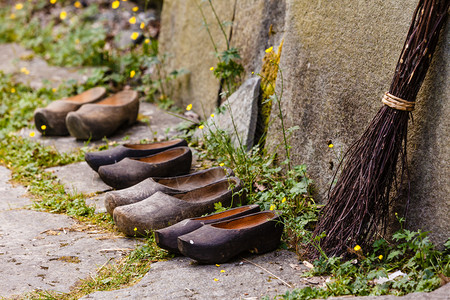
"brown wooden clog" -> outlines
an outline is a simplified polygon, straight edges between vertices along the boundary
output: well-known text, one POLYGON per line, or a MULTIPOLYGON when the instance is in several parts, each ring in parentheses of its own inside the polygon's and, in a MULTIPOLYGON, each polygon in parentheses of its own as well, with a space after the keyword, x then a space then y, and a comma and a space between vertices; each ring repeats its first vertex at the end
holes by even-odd
POLYGON ((157 245, 160 247, 174 253, 180 253, 178 249, 177 238, 188 233, 198 229, 204 225, 216 223, 254 213, 259 212, 260 209, 258 205, 252 204, 231 209, 221 212, 202 217, 186 219, 171 226, 155 231, 155 237, 157 245))
POLYGON ((131 157, 135 158, 148 156, 167 150, 171 148, 183 146, 187 146, 187 142, 182 139, 176 139, 172 140, 151 143, 143 144, 128 144, 120 145, 111 149, 101 151, 93 152, 87 152, 85 155, 85 160, 88 164, 93 170, 97 171, 100 166, 112 164, 116 163, 120 161, 126 157, 131 157))
POLYGON ((106 93, 106 89, 102 87, 96 87, 71 97, 58 100, 51 102, 46 108, 37 108, 34 113, 34 120, 36 128, 42 134, 48 136, 63 136, 69 134, 65 122, 67 114, 70 112, 78 110, 82 105, 97 101, 106 93))
POLYGON ((136 203, 118 207, 114 210, 113 217, 115 223, 119 230, 129 236, 140 235, 145 235, 154 230, 164 228, 179 222, 183 219, 197 217, 213 212, 215 208, 214 205, 220 202, 225 207, 233 206, 241 204, 241 197, 232 195, 242 189, 239 178, 234 177, 230 177, 200 188, 184 193, 173 195, 167 195, 161 192, 157 192, 148 198, 136 203))
POLYGON ((128 90, 124 90, 98 102, 93 104, 85 104, 78 110, 67 114, 66 121, 66 125, 68 130, 71 135, 78 139, 85 140, 96 140, 110 136, 116 132, 119 128, 131 125, 136 122, 139 108, 139 103, 137 91, 128 90))
POLYGON ((279 245, 284 226, 281 220, 281 213, 276 211, 264 211, 226 221, 202 226, 198 229, 182 236, 178 237, 178 249, 184 255, 196 260, 201 263, 222 263, 227 261, 241 253, 249 250, 259 254, 275 250, 279 245))
POLYGON ((216 167, 205 170, 203 170, 193 173, 174 177, 160 178, 148 178, 135 185, 125 189, 106 193, 105 201, 104 201, 107 212, 112 215, 115 207, 136 203, 149 197, 158 191, 171 195, 185 192, 199 188, 223 179, 228 176, 233 176, 233 170, 221 167, 216 167))
POLYGON ((107 184, 117 189, 123 189, 134 185, 150 177, 169 177, 187 174, 190 170, 192 161, 192 153, 189 147, 175 147, 147 157, 139 158, 126 158, 115 164, 101 166, 98 171, 100 178, 107 184))

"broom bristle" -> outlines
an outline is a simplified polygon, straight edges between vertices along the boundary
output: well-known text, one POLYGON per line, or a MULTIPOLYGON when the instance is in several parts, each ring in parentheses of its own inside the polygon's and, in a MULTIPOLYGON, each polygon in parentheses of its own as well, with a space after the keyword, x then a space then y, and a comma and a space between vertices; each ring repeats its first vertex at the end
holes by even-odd
MULTIPOLYGON (((328 202, 322 211, 321 216, 314 232, 314 236, 318 236, 325 232, 326 236, 320 242, 320 248, 329 255, 346 255, 348 249, 358 244, 363 247, 369 246, 378 232, 385 230, 390 204, 389 196, 393 182, 398 171, 397 162, 401 158, 400 170, 402 174, 406 167, 406 149, 409 112, 394 109, 384 105, 379 111, 361 138, 351 146, 345 156, 342 171, 336 184, 329 195, 328 202)), ((440 30, 446 18, 449 5, 449 0, 421 0, 416 8, 402 52, 399 59, 389 92, 397 97, 410 101, 414 101, 427 72, 438 38, 440 30)), ((312 257, 317 257, 319 253, 316 245, 310 247, 312 257)))

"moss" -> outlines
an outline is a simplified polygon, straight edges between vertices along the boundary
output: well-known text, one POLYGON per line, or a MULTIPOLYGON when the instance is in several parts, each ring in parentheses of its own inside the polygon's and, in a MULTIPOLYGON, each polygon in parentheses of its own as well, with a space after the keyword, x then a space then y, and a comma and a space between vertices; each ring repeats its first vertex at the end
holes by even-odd
POLYGON ((261 73, 261 82, 262 96, 261 100, 260 113, 262 119, 261 124, 262 129, 260 127, 258 136, 262 137, 260 143, 263 145, 265 141, 265 137, 268 129, 272 107, 272 102, 271 97, 275 92, 276 81, 278 73, 278 68, 282 51, 282 48, 284 40, 280 43, 277 52, 273 51, 266 53, 263 59, 263 63, 261 73))
POLYGON ((81 262, 79 258, 75 256, 63 256, 59 258, 58 259, 58 260, 70 263, 79 263, 81 262))

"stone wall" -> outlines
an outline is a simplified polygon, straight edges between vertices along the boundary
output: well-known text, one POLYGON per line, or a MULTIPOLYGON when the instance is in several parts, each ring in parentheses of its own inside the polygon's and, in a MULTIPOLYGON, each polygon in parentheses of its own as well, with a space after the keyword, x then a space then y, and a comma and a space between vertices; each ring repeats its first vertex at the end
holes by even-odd
MULTIPOLYGON (((172 82, 172 97, 178 105, 182 107, 192 102, 193 109, 203 117, 207 116, 215 110, 218 104, 219 88, 219 82, 209 68, 217 65, 217 59, 214 54, 214 49, 209 36, 206 30, 197 4, 202 6, 212 37, 218 45, 218 51, 220 52, 226 49, 224 37, 207 2, 199 0, 165 0, 162 12, 162 23, 160 37, 160 53, 165 53, 169 55, 168 62, 165 66, 166 74, 176 69, 184 69, 190 73, 172 82)), ((283 35, 285 0, 214 0, 213 4, 222 22, 233 22, 233 27, 226 27, 228 37, 232 36, 230 45, 239 49, 242 58, 241 62, 244 66, 246 72, 242 81, 251 76, 251 72, 260 70, 265 49, 280 42, 283 35)))
MULTIPOLYGON (((218 63, 214 53, 214 48, 203 23, 202 16, 196 4, 202 5, 209 29, 220 52, 226 49, 226 42, 209 6, 200 0, 189 0, 185 1, 173 0, 164 0, 161 18, 162 22, 160 36, 160 54, 168 55, 165 67, 166 75, 174 70, 182 69, 189 73, 178 78, 172 82, 170 95, 178 105, 184 107, 189 104, 193 104, 193 109, 203 117, 208 115, 216 108, 219 91, 219 82, 214 76, 210 68, 218 63)), ((232 21, 235 1, 214 1, 215 8, 223 21, 232 21)), ((227 35, 232 27, 227 27, 227 35)))
MULTIPOLYGON (((289 126, 301 126, 293 138, 293 154, 295 163, 307 164, 310 175, 315 181, 318 193, 317 199, 323 202, 341 157, 354 140, 359 138, 381 106, 381 96, 388 90, 398 58, 403 45, 416 2, 412 1, 335 1, 304 0, 298 1, 288 1, 284 47, 280 64, 285 76, 283 107, 289 126), (332 149, 328 147, 329 140, 335 145, 332 149)), ((449 123, 448 117, 449 83, 448 40, 449 32, 447 24, 444 45, 436 54, 432 68, 417 100, 418 104, 414 116, 415 121, 409 129, 409 164, 412 188, 409 209, 409 226, 414 229, 432 230, 432 238, 441 243, 445 242, 450 233, 449 172, 449 149, 445 146, 449 141, 448 133, 449 123)), ((269 132, 270 142, 275 145, 281 141, 278 132, 279 123, 275 122, 269 132)))
MULTIPOLYGON (((333 1, 315 0, 233 0, 213 0, 224 20, 233 20, 231 43, 241 50, 242 60, 248 76, 254 71, 260 71, 264 49, 270 46, 276 46, 284 39, 283 52, 280 65, 284 76, 282 106, 288 126, 300 126, 292 138, 294 163, 307 165, 310 176, 315 180, 317 191, 317 200, 324 202, 333 175, 344 152, 363 132, 381 106, 381 96, 388 90, 398 58, 404 42, 416 1, 376 0, 372 1, 352 0, 333 1), (328 147, 329 140, 335 145, 332 149, 328 147)), ((413 229, 431 230, 433 240, 443 243, 450 236, 449 169, 449 99, 450 95, 449 74, 449 25, 447 25, 428 75, 418 99, 414 119, 409 129, 409 158, 411 185, 411 199, 409 207, 409 226, 413 229)), ((183 66, 191 70, 190 84, 183 86, 183 96, 178 101, 183 104, 204 100, 209 114, 217 103, 218 82, 209 71, 209 67, 216 64, 215 58, 210 56, 211 47, 207 37, 199 25, 192 24, 195 20, 200 23, 195 7, 184 1, 165 0, 163 10, 161 47, 176 54, 172 67, 183 66)), ((280 123, 276 119, 269 130, 268 146, 281 143, 280 123)), ((277 81, 277 86, 280 93, 281 82, 277 81)))

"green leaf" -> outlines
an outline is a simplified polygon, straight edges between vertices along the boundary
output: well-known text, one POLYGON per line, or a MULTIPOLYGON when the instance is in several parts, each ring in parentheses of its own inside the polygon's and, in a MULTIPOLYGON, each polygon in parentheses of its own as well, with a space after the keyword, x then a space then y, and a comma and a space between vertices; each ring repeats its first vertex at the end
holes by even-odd
POLYGON ((387 258, 388 261, 394 260, 392 259, 399 257, 397 256, 403 255, 403 252, 399 250, 395 250, 391 252, 390 252, 387 258))
POLYGON ((308 183, 304 181, 299 181, 301 182, 298 182, 291 188, 289 192, 294 195, 298 195, 307 193, 307 191, 308 183))

